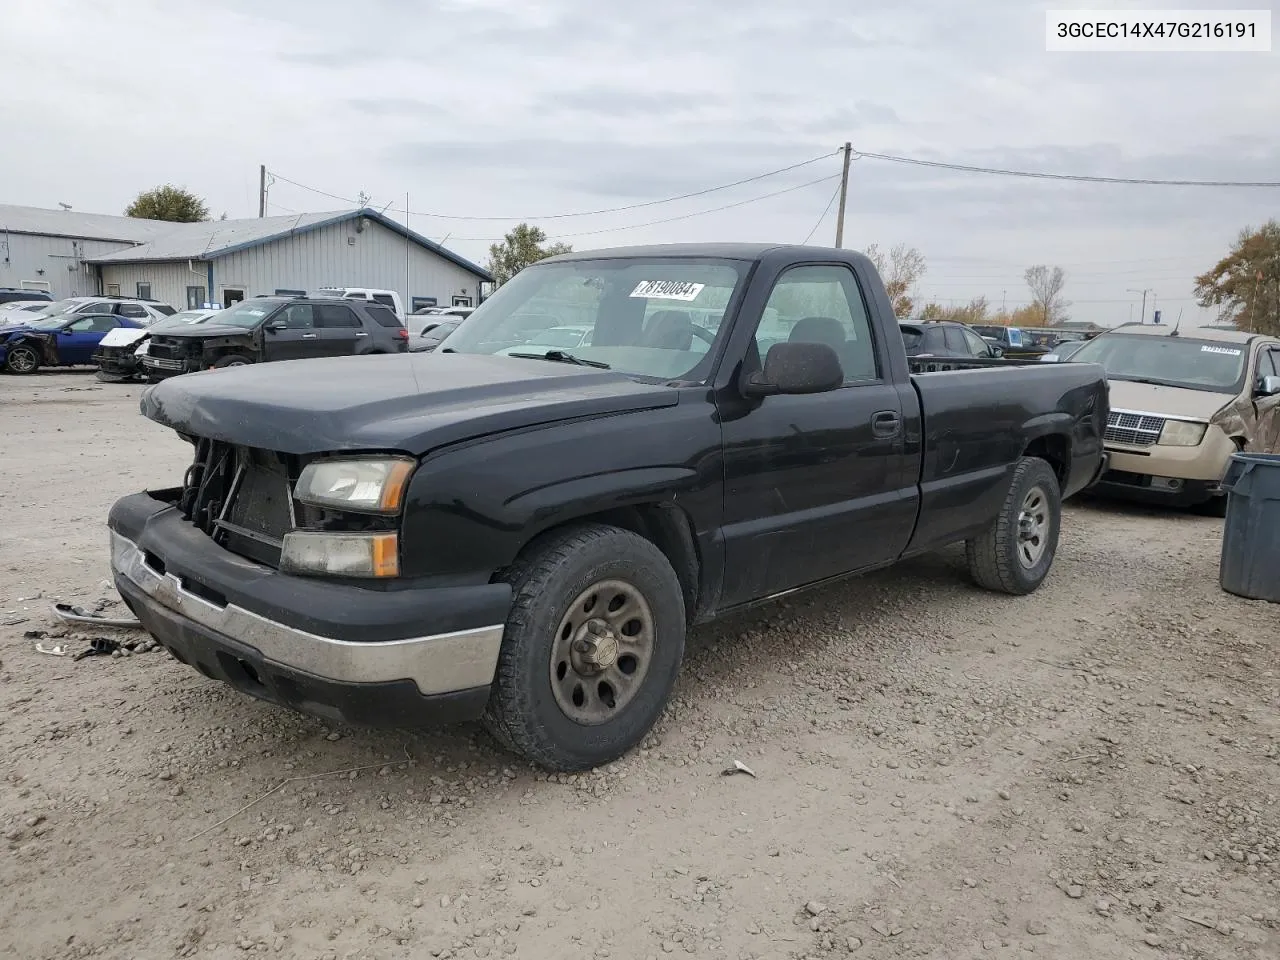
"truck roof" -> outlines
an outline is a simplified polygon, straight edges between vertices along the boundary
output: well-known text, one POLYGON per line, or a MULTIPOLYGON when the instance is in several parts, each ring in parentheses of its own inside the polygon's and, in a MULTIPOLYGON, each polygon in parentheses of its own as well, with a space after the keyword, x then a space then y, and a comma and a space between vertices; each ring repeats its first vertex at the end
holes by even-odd
POLYGON ((698 257, 752 261, 774 252, 788 252, 800 258, 811 256, 828 258, 835 254, 841 258, 863 259, 863 255, 851 249, 840 249, 829 247, 771 243, 702 242, 642 245, 575 251, 539 261, 545 263, 590 259, 619 258, 698 257))

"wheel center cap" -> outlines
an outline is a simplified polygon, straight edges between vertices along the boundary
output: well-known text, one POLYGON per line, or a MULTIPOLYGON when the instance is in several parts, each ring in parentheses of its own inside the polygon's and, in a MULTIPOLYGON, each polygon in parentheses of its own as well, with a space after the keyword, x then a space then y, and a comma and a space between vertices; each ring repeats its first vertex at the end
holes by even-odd
POLYGON ((610 630, 591 623, 591 629, 583 639, 581 654, 584 663, 601 670, 608 668, 616 662, 618 654, 618 643, 616 638, 610 630))

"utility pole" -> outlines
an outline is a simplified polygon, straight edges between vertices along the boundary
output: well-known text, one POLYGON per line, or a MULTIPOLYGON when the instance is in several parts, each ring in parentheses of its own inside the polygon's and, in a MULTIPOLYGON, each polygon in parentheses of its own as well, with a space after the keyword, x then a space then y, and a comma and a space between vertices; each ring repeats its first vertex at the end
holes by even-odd
POLYGON ((1142 305, 1139 323, 1141 324, 1145 324, 1145 307, 1147 294, 1153 292, 1150 288, 1145 288, 1141 290, 1127 288, 1126 292, 1139 293, 1142 295, 1142 305))
POLYGON ((260 165, 260 180, 259 203, 259 218, 265 217, 266 209, 267 186, 266 177, 266 169, 265 165, 260 165))
POLYGON ((1002 290, 1002 300, 1001 313, 1003 314, 1007 312, 1007 289, 1002 290))
POLYGON ((835 248, 842 248, 843 239, 848 183, 852 148, 850 142, 846 142, 843 147, 843 167, 840 188, 835 240, 835 248))

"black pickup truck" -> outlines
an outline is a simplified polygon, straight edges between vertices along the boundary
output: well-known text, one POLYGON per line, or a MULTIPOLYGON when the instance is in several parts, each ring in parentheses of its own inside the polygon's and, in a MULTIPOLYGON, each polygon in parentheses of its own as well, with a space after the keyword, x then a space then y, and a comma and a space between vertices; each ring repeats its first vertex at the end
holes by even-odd
POLYGON ((1103 371, 1096 365, 957 360, 960 369, 913 375, 882 283, 867 258, 841 249, 708 243, 577 253, 542 261, 507 282, 432 353, 322 359, 176 377, 145 390, 141 411, 191 442, 194 458, 179 485, 124 497, 108 518, 115 584, 147 629, 179 660, 248 694, 343 723, 410 726, 481 717, 501 742, 546 767, 569 771, 606 763, 637 743, 660 715, 678 673, 688 627, 765 600, 961 541, 978 585, 1018 596, 1036 590, 1051 568, 1058 540, 1061 500, 1092 483, 1100 471, 1108 403, 1103 371), (592 328, 587 347, 539 346, 532 317, 592 328))

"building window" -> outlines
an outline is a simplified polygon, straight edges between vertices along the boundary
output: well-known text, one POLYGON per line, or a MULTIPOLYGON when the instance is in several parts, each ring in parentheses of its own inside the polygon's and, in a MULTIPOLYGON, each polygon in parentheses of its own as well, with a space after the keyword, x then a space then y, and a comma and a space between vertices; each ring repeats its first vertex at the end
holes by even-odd
POLYGON ((186 303, 187 309, 200 309, 206 301, 205 294, 205 287, 201 286, 188 286, 186 289, 186 303))
POLYGON ((452 297, 452 306, 459 307, 472 307, 472 299, 468 296, 460 296, 456 295, 452 297))
POLYGON ((116 283, 110 283, 106 285, 107 287, 106 294, 109 296, 120 296, 120 284, 116 283))
POLYGON ((150 282, 138 282, 136 285, 136 296, 140 299, 151 299, 151 295, 152 288, 150 282))
POLYGON ((436 297, 411 296, 412 311, 416 311, 423 308, 434 307, 438 306, 438 301, 436 297))

